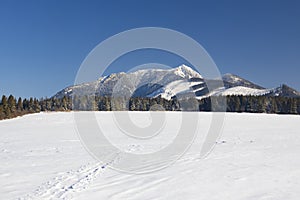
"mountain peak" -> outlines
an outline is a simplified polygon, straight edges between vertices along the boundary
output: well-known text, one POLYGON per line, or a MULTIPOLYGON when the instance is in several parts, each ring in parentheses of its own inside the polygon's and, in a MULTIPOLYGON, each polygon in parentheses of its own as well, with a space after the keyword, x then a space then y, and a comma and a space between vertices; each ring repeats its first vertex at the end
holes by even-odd
POLYGON ((239 86, 247 87, 255 89, 265 89, 265 88, 251 82, 237 75, 229 73, 225 73, 222 78, 224 82, 224 85, 228 87, 232 87, 239 86))
POLYGON ((237 75, 231 73, 227 73, 223 75, 223 80, 233 82, 237 82, 242 80, 246 80, 242 78, 237 75))
POLYGON ((300 96, 300 92, 299 92, 296 90, 292 88, 285 84, 283 84, 279 87, 274 89, 273 92, 275 95, 276 96, 294 97, 298 97, 300 96))
POLYGON ((177 67, 178 68, 183 69, 192 70, 192 68, 184 64, 182 64, 177 67))
POLYGON ((181 65, 174 69, 175 74, 180 76, 184 78, 202 78, 202 76, 197 72, 190 67, 184 64, 181 65))

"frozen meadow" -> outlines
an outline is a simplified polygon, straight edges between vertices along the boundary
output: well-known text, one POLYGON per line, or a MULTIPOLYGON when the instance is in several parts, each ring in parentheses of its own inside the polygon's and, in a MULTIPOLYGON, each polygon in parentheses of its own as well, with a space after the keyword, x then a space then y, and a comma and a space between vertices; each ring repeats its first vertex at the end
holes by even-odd
MULTIPOLYGON (((274 200, 291 199, 298 200, 300 196, 300 116, 238 113, 226 113, 222 133, 216 142, 215 149, 206 157, 200 160, 199 155, 203 138, 201 134, 208 131, 211 120, 211 113, 199 113, 199 133, 193 144, 187 152, 171 166, 161 170, 139 175, 124 173, 111 169, 107 164, 96 161, 84 148, 78 136, 72 112, 58 113, 43 113, 28 115, 14 119, 0 121, 0 199, 87 199, 116 200, 124 199, 129 200, 180 200, 184 199, 193 200, 217 200, 221 199, 236 200, 274 200)), ((98 122, 111 136, 111 142, 120 143, 119 147, 134 153, 155 151, 169 144, 174 136, 172 129, 179 128, 181 112, 166 112, 166 131, 155 140, 147 143, 123 143, 123 137, 118 136, 111 112, 96 112, 98 122)), ((132 119, 142 126, 151 123, 148 112, 131 112, 132 119)))

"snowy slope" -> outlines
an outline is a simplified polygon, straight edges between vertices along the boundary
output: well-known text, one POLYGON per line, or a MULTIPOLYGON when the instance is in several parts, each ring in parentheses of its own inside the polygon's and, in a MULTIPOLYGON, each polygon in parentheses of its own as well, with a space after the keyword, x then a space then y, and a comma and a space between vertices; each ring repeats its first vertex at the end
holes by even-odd
POLYGON ((292 88, 284 84, 280 85, 282 86, 276 88, 272 90, 271 89, 270 95, 277 96, 294 97, 300 97, 300 92, 299 92, 292 88))
MULTIPOLYGON (((175 86, 178 82, 185 82, 180 86, 179 92, 189 90, 189 87, 194 84, 188 82, 199 82, 199 80, 202 80, 202 76, 198 73, 186 65, 182 65, 178 67, 171 69, 144 69, 129 73, 125 73, 123 72, 99 78, 96 82, 86 83, 74 86, 71 86, 57 93, 54 97, 60 98, 64 96, 64 95, 73 96, 74 94, 79 95, 91 95, 96 93, 104 96, 107 95, 109 96, 118 93, 119 95, 134 94, 138 90, 139 96, 147 96, 151 97, 148 90, 147 85, 151 86, 155 84, 155 85, 159 86, 156 91, 151 92, 158 96, 160 91, 162 96, 169 96, 163 94, 164 92, 168 93, 168 88, 166 88, 167 92, 161 87, 165 87, 170 84, 175 86), (191 81, 192 78, 196 79, 198 80, 191 81)), ((177 94, 176 89, 171 94, 177 94)))
MULTIPOLYGON (((173 97, 177 95, 178 95, 191 92, 195 92, 195 90, 191 87, 202 83, 204 82, 200 81, 194 81, 194 82, 186 80, 177 80, 179 81, 174 81, 170 83, 156 91, 146 96, 149 97, 156 97, 161 96, 161 97, 169 100, 173 97)), ((204 89, 202 88, 201 88, 200 89, 204 89)), ((197 90, 199 91, 199 89, 197 90)))
POLYGON ((97 81, 68 87, 56 94, 54 97, 61 98, 65 95, 69 96, 78 95, 90 95, 113 96, 118 95, 122 96, 155 97, 161 96, 162 98, 169 99, 176 96, 183 96, 191 94, 196 96, 200 99, 212 95, 247 95, 258 96, 262 95, 292 97, 300 97, 300 93, 293 89, 285 85, 271 89, 266 89, 236 75, 230 74, 225 74, 222 78, 223 81, 215 80, 206 80, 197 72, 185 65, 178 66, 180 67, 169 69, 144 69, 133 72, 127 73, 122 72, 99 78, 97 81), (210 87, 212 91, 208 91, 207 82, 210 82, 212 86, 217 86, 215 87, 210 87), (224 89, 219 87, 224 84, 224 89))
POLYGON ((247 95, 258 96, 262 96, 270 93, 273 90, 267 89, 257 89, 240 86, 235 86, 237 87, 234 87, 226 89, 225 88, 218 90, 212 91, 214 92, 210 95, 220 95, 224 96, 235 95, 241 95, 245 96, 247 95))
POLYGON ((245 79, 233 74, 227 73, 228 74, 224 74, 222 78, 224 82, 224 85, 228 88, 234 87, 241 86, 254 89, 265 89, 263 87, 253 83, 245 79))
MULTIPOLYGON (((178 200, 187 199, 192 200, 207 199, 214 200, 225 199, 236 200, 277 199, 298 200, 300 195, 300 161, 299 157, 300 147, 300 137, 299 133, 300 125, 300 117, 287 115, 247 114, 227 113, 221 138, 217 142, 216 146, 212 153, 204 159, 199 159, 199 146, 202 140, 201 134, 209 128, 211 119, 211 113, 198 113, 200 118, 199 135, 194 144, 184 156, 173 165, 163 170, 143 175, 135 175, 117 172, 104 165, 97 162, 85 151, 80 142, 76 133, 72 113, 45 113, 29 115, 16 119, 0 121, 0 199, 92 199, 116 200, 123 199, 138 200, 142 199, 155 200, 178 200)), ((96 116, 99 122, 114 129, 115 126, 111 112, 98 112, 96 116)), ((174 134, 172 128, 179 128, 180 113, 174 112, 167 112, 167 119, 173 127, 166 130, 166 134, 174 134)), ((149 119, 148 112, 132 112, 140 124, 147 124, 149 119)), ((159 140, 148 147, 141 144, 135 144, 134 152, 147 147, 151 148, 169 141, 159 140)))

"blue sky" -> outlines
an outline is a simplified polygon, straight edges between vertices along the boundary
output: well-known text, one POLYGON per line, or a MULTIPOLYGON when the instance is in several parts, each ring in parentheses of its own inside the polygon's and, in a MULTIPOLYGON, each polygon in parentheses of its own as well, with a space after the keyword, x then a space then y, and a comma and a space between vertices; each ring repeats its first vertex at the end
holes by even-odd
MULTIPOLYGON (((90 51, 99 43, 109 37, 122 31, 139 27, 164 27, 179 31, 191 37, 200 43, 208 52, 214 60, 222 73, 234 73, 266 87, 275 87, 284 82, 300 91, 300 11, 300 3, 296 0, 280 1, 272 0, 254 1, 250 0, 240 1, 225 0, 221 1, 174 1, 153 0, 137 1, 82 1, 52 0, 30 1, 0 0, 0 68, 1 72, 0 85, 0 94, 13 94, 17 96, 27 97, 31 96, 40 97, 50 96, 67 86, 72 85, 79 66, 90 51)), ((159 57, 157 52, 144 52, 131 59, 121 59, 107 72, 124 71, 120 65, 126 66, 151 62, 162 62, 166 64, 175 66, 181 62, 168 56, 159 57)))

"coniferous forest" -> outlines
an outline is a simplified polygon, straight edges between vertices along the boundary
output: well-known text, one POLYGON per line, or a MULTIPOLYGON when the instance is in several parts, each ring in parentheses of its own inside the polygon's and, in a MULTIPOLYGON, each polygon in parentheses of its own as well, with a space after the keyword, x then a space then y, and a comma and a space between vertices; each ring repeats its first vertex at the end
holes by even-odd
MULTIPOLYGON (((34 113, 52 111, 88 111, 92 110, 99 111, 121 111, 125 110, 136 111, 143 111, 156 110, 152 108, 162 108, 157 110, 178 111, 212 111, 212 100, 214 103, 215 107, 214 111, 218 111, 218 104, 223 101, 219 97, 207 98, 199 100, 189 98, 178 100, 176 98, 169 100, 164 99, 159 97, 155 98, 143 98, 137 97, 125 99, 126 98, 112 98, 108 96, 98 96, 94 97, 86 96, 74 96, 73 98, 65 96, 62 98, 43 98, 39 99, 33 98, 26 99, 18 98, 18 99, 11 95, 7 97, 8 96, 3 95, 0 104, 0 119, 8 119, 27 114, 34 113)), ((227 96, 226 99, 227 104, 226 109, 227 112, 238 112, 261 113, 294 114, 300 114, 300 98, 279 97, 263 96, 227 96)))

